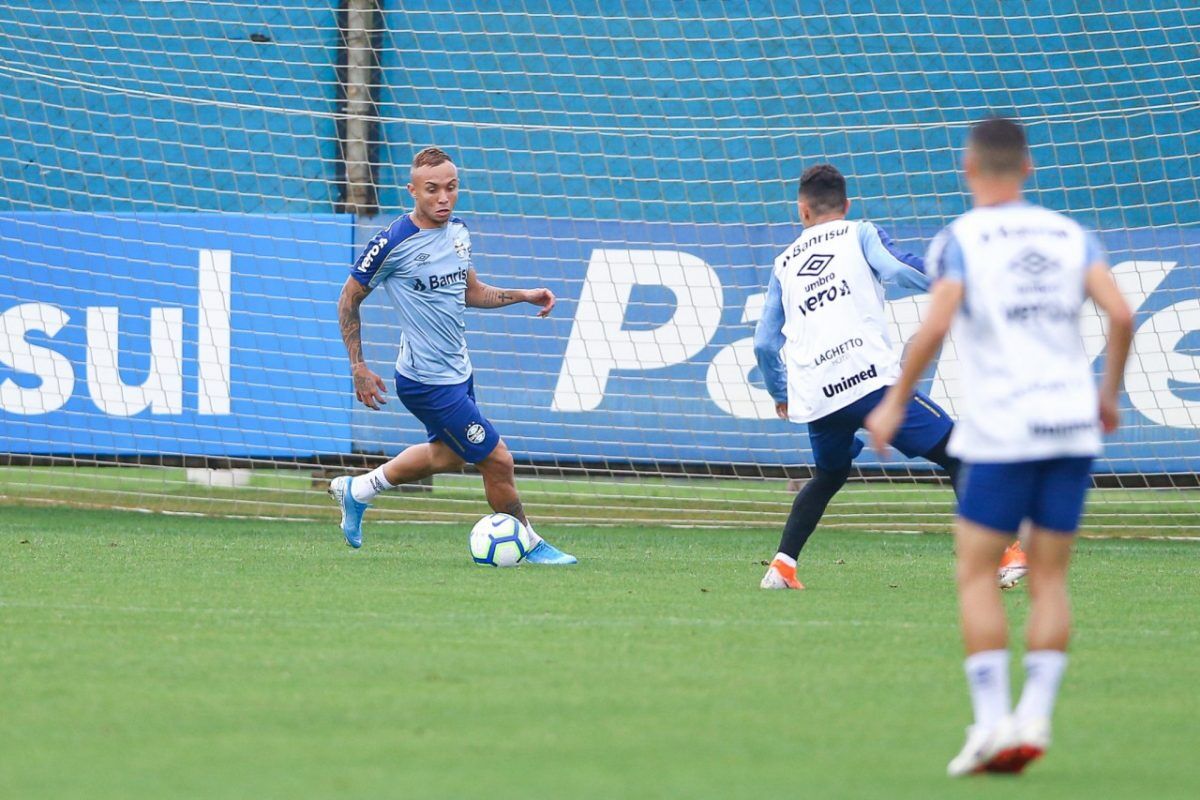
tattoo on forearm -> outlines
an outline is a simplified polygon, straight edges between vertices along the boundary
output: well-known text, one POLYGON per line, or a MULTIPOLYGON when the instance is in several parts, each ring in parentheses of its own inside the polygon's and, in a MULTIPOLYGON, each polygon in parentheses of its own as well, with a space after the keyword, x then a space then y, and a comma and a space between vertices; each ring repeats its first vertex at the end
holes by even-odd
POLYGON ((361 338, 361 323, 358 303, 344 296, 339 301, 338 307, 339 325, 344 342, 352 365, 363 361, 361 338))
POLYGON ((500 301, 505 303, 510 302, 513 298, 512 294, 507 291, 500 291, 498 296, 500 301))

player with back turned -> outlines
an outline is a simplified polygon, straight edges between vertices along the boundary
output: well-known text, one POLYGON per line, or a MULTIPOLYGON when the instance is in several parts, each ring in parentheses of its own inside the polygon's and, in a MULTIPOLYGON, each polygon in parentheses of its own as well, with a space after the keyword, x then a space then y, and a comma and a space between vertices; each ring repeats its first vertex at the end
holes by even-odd
MULTIPOLYGON (((776 554, 760 584, 765 589, 804 589, 796 574, 796 560, 830 502, 849 477, 852 461, 864 446, 855 434, 899 373, 899 351, 891 339, 885 311, 883 280, 893 280, 923 291, 930 285, 921 258, 899 252, 886 232, 869 222, 846 220, 849 207, 845 179, 833 165, 821 164, 807 169, 801 178, 798 203, 804 231, 775 261, 763 314, 755 331, 754 344, 757 361, 780 418, 807 424, 815 464, 813 475, 795 499, 776 554)), ((954 421, 928 397, 918 392, 909 402, 898 446, 907 456, 924 458, 944 468, 954 482, 960 462, 945 451, 954 421)), ((1015 543, 998 578, 1007 589, 1024 574, 1024 555, 1015 543)))
POLYGON ((927 263, 936 280, 924 322, 911 341, 900 378, 867 422, 873 445, 882 452, 900 428, 917 380, 936 356, 952 323, 963 372, 962 416, 949 447, 964 463, 956 525, 957 579, 962 628, 967 652, 965 667, 975 718, 962 751, 947 765, 952 777, 981 771, 1018 772, 1050 744, 1050 719, 1067 658, 1070 618, 1066 580, 1070 556, 1101 435, 1116 429, 1118 396, 1132 334, 1132 316, 1113 279, 1097 238, 1068 217, 1021 200, 1023 182, 1033 172, 1023 129, 1009 120, 993 117, 972 127, 962 167, 975 206, 944 229, 931 244, 927 263), (1026 680, 1016 709, 1010 708, 1006 618, 992 575, 1006 547, 1023 524, 1029 524, 1027 585, 1032 599, 1027 628, 1026 680), (1089 296, 1109 319, 1104 374, 1099 395, 1080 331, 1080 310, 1089 296))
POLYGON ((341 530, 349 546, 362 546, 362 516, 378 493, 437 474, 461 469, 466 462, 474 464, 483 478, 486 497, 493 510, 517 517, 528 529, 534 546, 525 559, 532 563, 563 565, 577 562, 540 538, 529 522, 515 485, 513 457, 496 429, 476 405, 471 362, 466 348, 464 308, 497 308, 523 302, 540 306, 539 316, 549 315, 556 299, 548 289, 504 290, 481 283, 472 265, 470 234, 462 220, 452 215, 459 191, 458 170, 447 154, 436 148, 426 148, 415 156, 409 188, 415 210, 400 217, 373 238, 351 268, 338 303, 339 322, 349 357, 357 400, 375 411, 385 402, 386 384, 363 360, 359 308, 368 293, 382 286, 395 308, 400 322, 399 353, 394 371, 398 399, 426 426, 428 441, 412 446, 365 476, 339 476, 331 482, 330 493, 342 510, 341 530))

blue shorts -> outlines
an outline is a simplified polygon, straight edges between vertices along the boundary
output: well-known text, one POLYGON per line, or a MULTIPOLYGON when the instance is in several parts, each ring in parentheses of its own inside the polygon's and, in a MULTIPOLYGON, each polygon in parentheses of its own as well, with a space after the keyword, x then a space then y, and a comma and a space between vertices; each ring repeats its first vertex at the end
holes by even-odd
MULTIPOLYGON (((866 417, 879 404, 887 390, 886 386, 876 390, 845 407, 807 424, 815 466, 826 471, 837 472, 849 469, 852 461, 863 449, 865 443, 855 436, 866 417)), ((908 457, 925 456, 950 433, 954 425, 948 414, 928 397, 918 392, 909 404, 904 421, 895 438, 893 446, 908 457)))
POLYGON ((1003 533, 1016 534, 1024 520, 1047 530, 1069 534, 1077 530, 1082 513, 1086 494, 1091 485, 1091 457, 1063 457, 1046 460, 1002 463, 966 463, 960 478, 959 515, 972 522, 1003 533))
POLYGON ((397 373, 395 377, 397 395, 406 408, 425 425, 430 442, 441 441, 466 461, 473 464, 484 460, 499 443, 500 435, 492 424, 477 408, 473 388, 473 376, 463 383, 450 385, 432 385, 413 381, 397 373))

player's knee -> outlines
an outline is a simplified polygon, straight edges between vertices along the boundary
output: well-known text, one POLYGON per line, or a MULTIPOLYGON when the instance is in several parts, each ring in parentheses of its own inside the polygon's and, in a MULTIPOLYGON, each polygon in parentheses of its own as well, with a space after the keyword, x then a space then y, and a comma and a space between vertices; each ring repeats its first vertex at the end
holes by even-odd
POLYGON ((832 493, 837 491, 847 482, 850 472, 850 467, 847 466, 843 468, 829 469, 818 467, 814 470, 814 474, 811 482, 817 486, 832 493))
POLYGON ((993 588, 996 582, 996 572, 999 566, 998 561, 995 565, 978 560, 966 559, 959 557, 956 561, 956 582, 960 587, 976 585, 993 588))
POLYGON ((457 453, 448 446, 439 441, 429 444, 429 468, 435 473, 451 471, 462 467, 465 462, 457 453))
POLYGON ((487 476, 493 478, 502 478, 511 477, 514 471, 514 458, 504 443, 500 441, 492 452, 484 459, 477 464, 477 468, 487 476))

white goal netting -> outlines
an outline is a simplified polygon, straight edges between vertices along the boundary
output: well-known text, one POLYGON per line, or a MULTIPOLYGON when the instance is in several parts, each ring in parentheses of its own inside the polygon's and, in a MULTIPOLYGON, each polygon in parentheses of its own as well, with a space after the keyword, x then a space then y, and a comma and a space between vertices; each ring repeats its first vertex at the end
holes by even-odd
MULTIPOLYGON (((486 3, 468 11, 442 2, 271 0, 259 3, 11 0, 0 11, 0 503, 46 502, 201 513, 314 518, 333 514, 320 490, 328 476, 367 467, 425 434, 395 400, 380 414, 355 407, 333 305, 349 264, 371 234, 408 208, 404 185, 413 151, 433 143, 451 152, 464 178, 458 212, 472 228, 474 268, 496 286, 548 285, 561 299, 549 321, 521 307, 467 315, 480 402, 520 460, 524 501, 536 518, 558 522, 777 525, 788 511, 788 478, 804 478, 812 454, 803 428, 778 421, 755 368, 751 340, 773 255, 797 235, 796 181, 805 166, 829 160, 849 177, 853 217, 872 219, 913 253, 967 204, 956 170, 967 125, 990 112, 1010 113, 1027 123, 1037 170, 1030 196, 1100 231, 1120 283, 1139 312, 1121 429, 1100 461, 1088 525, 1097 531, 1196 532, 1193 488, 1200 463, 1200 205, 1195 154, 1200 151, 1200 11, 1165 2, 1078 4, 876 0, 870 14, 847 3, 486 3)), ((829 524, 886 529, 945 528, 951 494, 922 463, 862 456, 860 481, 830 506, 829 524)), ((378 504, 377 519, 459 521, 485 511, 476 476, 450 476, 378 504)), ((365 353, 378 373, 390 377, 397 336, 381 291, 364 306, 365 353)), ((957 370, 952 346, 924 388, 953 412, 957 370)), ((916 329, 922 298, 889 294, 897 336, 916 329)), ((1100 364, 1102 340, 1095 315, 1084 321, 1088 345, 1100 364)))

